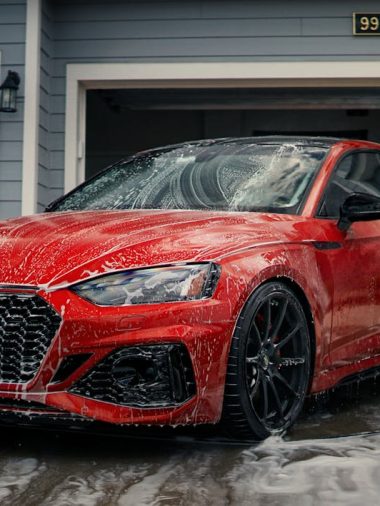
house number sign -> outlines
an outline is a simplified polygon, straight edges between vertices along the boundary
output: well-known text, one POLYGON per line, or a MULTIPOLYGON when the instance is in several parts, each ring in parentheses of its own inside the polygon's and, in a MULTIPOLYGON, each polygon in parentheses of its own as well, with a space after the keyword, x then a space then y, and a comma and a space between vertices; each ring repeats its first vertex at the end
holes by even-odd
POLYGON ((354 12, 353 15, 353 35, 359 35, 364 36, 375 35, 380 36, 380 13, 358 13, 354 12))

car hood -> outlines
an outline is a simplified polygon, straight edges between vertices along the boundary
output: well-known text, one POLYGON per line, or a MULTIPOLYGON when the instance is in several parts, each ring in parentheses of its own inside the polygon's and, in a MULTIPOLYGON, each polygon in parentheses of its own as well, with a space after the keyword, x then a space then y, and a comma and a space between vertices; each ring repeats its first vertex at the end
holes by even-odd
POLYGON ((8 220, 0 224, 0 284, 14 284, 50 287, 74 282, 104 273, 124 269, 175 262, 214 260, 242 249, 273 242, 305 240, 306 218, 284 215, 249 213, 189 211, 135 210, 131 211, 98 211, 50 213, 8 220))

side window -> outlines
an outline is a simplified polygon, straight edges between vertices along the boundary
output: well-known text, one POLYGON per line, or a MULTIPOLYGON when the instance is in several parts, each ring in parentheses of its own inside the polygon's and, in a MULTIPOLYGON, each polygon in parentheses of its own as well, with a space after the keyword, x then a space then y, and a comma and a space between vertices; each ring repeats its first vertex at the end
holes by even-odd
POLYGON ((340 208, 346 198, 353 193, 361 193, 368 194, 380 197, 380 151, 378 152, 355 152, 344 157, 338 164, 328 184, 318 215, 324 217, 337 218, 339 215, 340 208))

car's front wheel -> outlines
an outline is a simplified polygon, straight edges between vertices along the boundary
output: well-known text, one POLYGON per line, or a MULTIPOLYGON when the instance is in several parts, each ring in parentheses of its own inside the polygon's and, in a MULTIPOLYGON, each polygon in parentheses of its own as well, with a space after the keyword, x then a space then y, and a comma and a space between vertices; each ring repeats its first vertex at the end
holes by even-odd
POLYGON ((232 433, 238 436, 261 440, 272 434, 278 434, 290 427, 300 413, 308 388, 310 375, 311 347, 309 329, 303 308, 296 296, 285 284, 278 282, 268 282, 257 289, 247 302, 239 318, 232 341, 227 369, 223 414, 223 420, 232 433))

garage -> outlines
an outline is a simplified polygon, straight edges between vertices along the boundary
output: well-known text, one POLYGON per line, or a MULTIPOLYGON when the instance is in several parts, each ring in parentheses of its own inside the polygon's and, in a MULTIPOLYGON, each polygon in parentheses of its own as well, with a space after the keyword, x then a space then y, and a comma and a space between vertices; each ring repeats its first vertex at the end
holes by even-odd
POLYGON ((180 89, 176 88, 156 89, 91 89, 86 92, 85 176, 86 180, 104 167, 121 158, 141 150, 184 141, 215 137, 277 135, 281 134, 331 136, 379 141, 380 137, 380 95, 376 88, 295 88, 242 88, 180 89))

